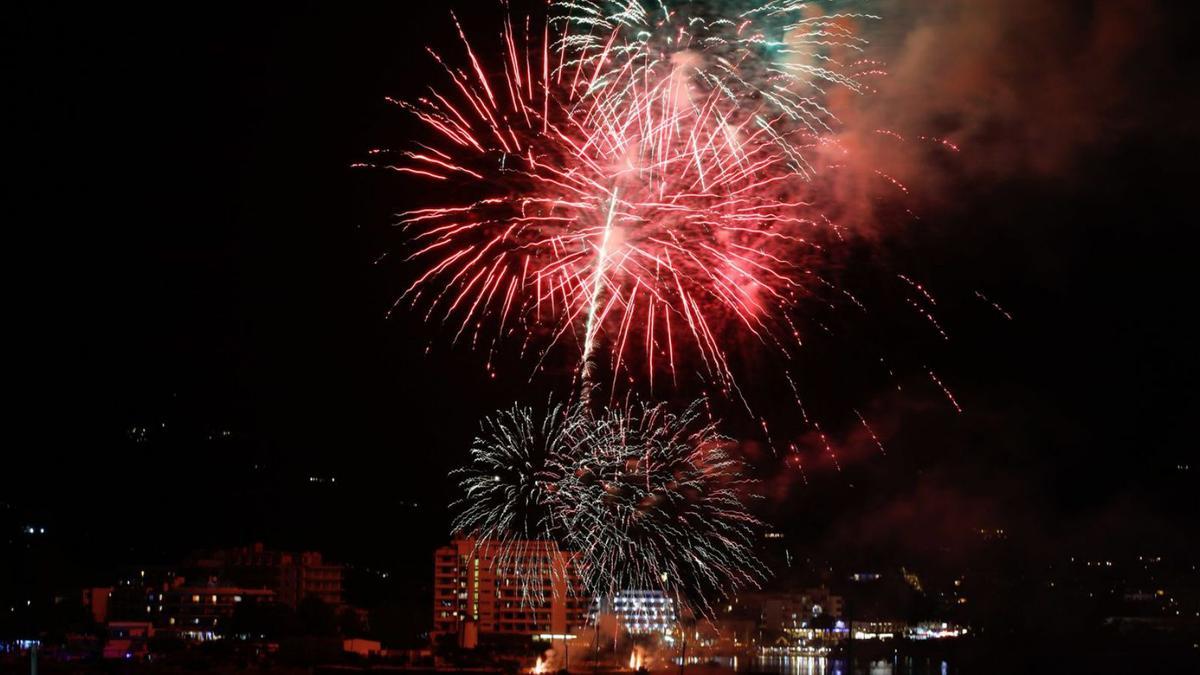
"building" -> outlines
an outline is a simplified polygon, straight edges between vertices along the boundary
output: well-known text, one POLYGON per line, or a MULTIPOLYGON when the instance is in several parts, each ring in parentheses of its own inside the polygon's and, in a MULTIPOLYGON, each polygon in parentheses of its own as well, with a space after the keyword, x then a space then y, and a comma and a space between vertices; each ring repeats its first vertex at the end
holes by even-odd
POLYGON ((146 567, 126 570, 112 587, 107 590, 107 598, 103 588, 85 590, 85 604, 91 606, 93 617, 99 622, 130 622, 149 621, 157 624, 163 616, 164 593, 183 584, 185 580, 172 570, 156 567, 146 567))
POLYGON ((110 622, 107 627, 107 638, 103 646, 101 654, 102 658, 127 660, 135 658, 142 659, 149 653, 148 640, 155 635, 153 623, 145 621, 138 622, 110 622))
POLYGON ((906 622, 895 620, 869 620, 865 621, 852 621, 849 629, 854 640, 890 640, 906 636, 909 627, 906 622))
POLYGON ((611 612, 615 617, 619 626, 627 633, 634 635, 666 635, 672 631, 677 620, 677 613, 674 600, 661 591, 620 591, 611 598, 593 603, 593 612, 611 612))
POLYGON ((800 628, 811 619, 820 615, 828 615, 835 618, 841 618, 844 608, 844 602, 841 596, 830 593, 828 589, 822 587, 806 589, 800 592, 760 593, 750 593, 742 595, 738 602, 758 614, 761 627, 766 634, 773 635, 800 628))
MULTIPOLYGON (((161 629, 190 640, 205 641, 221 635, 230 624, 236 610, 243 603, 269 604, 276 600, 275 592, 268 589, 252 589, 229 586, 184 586, 172 588, 158 596, 160 603, 152 614, 161 629)), ((155 606, 147 605, 148 613, 155 606)))
POLYGON ((586 625, 591 598, 586 597, 574 566, 575 554, 560 551, 553 542, 519 541, 502 546, 494 542, 460 538, 436 550, 434 557, 434 578, 433 635, 503 634, 516 635, 565 634, 586 625))
POLYGON ((818 654, 831 643, 848 635, 849 630, 844 616, 845 604, 843 597, 832 593, 825 586, 791 591, 770 591, 742 593, 716 608, 715 622, 719 629, 719 638, 737 648, 755 645, 779 654, 818 654))
POLYGON ((88 610, 94 622, 98 624, 105 624, 108 618, 110 600, 113 594, 113 587, 94 587, 82 589, 81 605, 88 610))
POLYGON ((285 554, 284 563, 282 567, 282 582, 278 590, 281 603, 294 607, 306 598, 315 598, 333 607, 340 607, 343 603, 343 569, 341 565, 325 562, 320 552, 304 552, 297 554, 285 554))
POLYGON ((377 657, 382 655, 383 651, 381 643, 377 641, 357 638, 343 640, 343 651, 363 657, 377 657))
POLYGON ((276 601, 275 591, 268 589, 237 586, 211 578, 205 583, 190 583, 182 576, 150 570, 138 570, 111 588, 87 588, 83 594, 85 606, 90 608, 94 619, 109 626, 146 623, 161 632, 193 640, 207 640, 222 634, 241 603, 271 603, 276 601))
POLYGON ((282 603, 294 608, 305 598, 314 597, 342 610, 342 566, 325 563, 318 553, 293 554, 268 550, 259 545, 194 556, 178 567, 143 567, 127 569, 113 586, 84 589, 81 599, 96 621, 110 626, 132 622, 145 622, 161 633, 198 641, 213 639, 228 633, 237 609, 246 603, 261 604, 282 603))
POLYGON ((343 603, 343 566, 325 561, 319 552, 287 552, 268 549, 261 542, 252 545, 216 551, 193 559, 190 564, 194 572, 227 580, 240 587, 269 589, 275 592, 278 602, 294 609, 306 598, 316 598, 333 607, 341 607, 343 603))

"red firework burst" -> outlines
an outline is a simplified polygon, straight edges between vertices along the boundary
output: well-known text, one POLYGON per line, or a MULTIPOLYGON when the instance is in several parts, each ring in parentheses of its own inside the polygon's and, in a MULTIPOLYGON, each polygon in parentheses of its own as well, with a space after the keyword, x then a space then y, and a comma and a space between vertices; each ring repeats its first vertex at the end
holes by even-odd
MULTIPOLYGON (((538 362, 557 345, 576 344, 586 390, 598 356, 607 358, 615 389, 620 373, 645 373, 652 389, 656 371, 678 380, 685 354, 699 358, 706 378, 728 393, 737 387, 726 350, 736 331, 782 349, 801 337, 789 315, 819 281, 808 261, 821 250, 815 233, 831 224, 812 207, 810 157, 833 142, 827 112, 803 91, 820 83, 855 85, 852 77, 799 61, 792 50, 783 66, 764 50, 768 40, 750 12, 739 22, 701 20, 668 12, 661 17, 585 15, 588 33, 571 34, 577 19, 562 16, 536 29, 505 20, 501 63, 486 67, 455 18, 465 54, 464 67, 453 66, 436 51, 429 51, 449 76, 449 85, 411 103, 398 101, 432 132, 432 140, 398 156, 387 168, 439 183, 451 183, 469 199, 402 212, 400 220, 412 238, 407 260, 424 268, 398 300, 421 308, 428 319, 450 324, 456 341, 486 342, 491 355, 503 337, 545 336, 535 344, 538 362)), ((820 35, 820 49, 854 46, 854 39, 837 18, 798 16, 783 28, 791 37, 820 35)))

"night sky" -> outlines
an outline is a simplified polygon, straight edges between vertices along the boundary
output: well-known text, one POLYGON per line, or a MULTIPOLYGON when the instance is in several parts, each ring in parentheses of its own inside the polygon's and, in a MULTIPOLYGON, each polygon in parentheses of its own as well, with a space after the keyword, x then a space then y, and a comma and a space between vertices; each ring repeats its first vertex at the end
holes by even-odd
MULTIPOLYGON (((411 97, 439 78, 423 47, 453 44, 447 5, 457 7, 469 30, 490 31, 498 14, 491 3, 279 3, 275 5, 27 6, 6 11, 8 172, 6 284, 8 419, 0 493, 13 522, 45 522, 93 577, 117 564, 172 559, 192 548, 264 540, 276 546, 320 549, 343 561, 425 570, 431 548, 446 539, 452 468, 462 462, 481 416, 514 400, 540 404, 558 384, 553 375, 528 383, 529 363, 513 359, 488 378, 483 354, 445 345, 444 334, 404 311, 385 317, 409 272, 383 256, 403 243, 390 215, 420 199, 415 182, 349 168, 373 146, 401 145, 415 128, 384 96, 411 97)), ((899 301, 870 327, 898 364, 897 379, 860 377, 855 349, 822 349, 805 364, 825 426, 845 455, 841 473, 823 465, 814 446, 806 483, 748 443, 764 488, 763 514, 810 555, 891 562, 955 560, 969 554, 979 528, 1003 528, 1039 560, 1078 550, 1195 551, 1197 392, 1195 59, 1184 25, 1161 2, 877 2, 889 22, 867 28, 893 77, 849 122, 954 138, 963 152, 881 151, 878 160, 912 186, 914 219, 870 214, 871 250, 847 262, 843 279, 890 308, 902 272, 935 292, 949 342, 932 335, 899 301), (853 409, 867 412, 888 446, 886 457, 864 447, 853 409), (959 415, 925 374, 926 365, 951 385, 965 412, 959 415), (1004 307, 1012 321, 975 295, 978 290, 1004 307)))

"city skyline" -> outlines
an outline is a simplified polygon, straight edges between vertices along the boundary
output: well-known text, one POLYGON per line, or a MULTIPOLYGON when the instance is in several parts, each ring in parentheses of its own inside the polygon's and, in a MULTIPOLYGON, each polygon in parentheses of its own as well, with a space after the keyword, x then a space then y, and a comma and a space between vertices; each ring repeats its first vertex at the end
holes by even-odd
MULTIPOLYGON (((753 542, 770 592, 861 589, 873 576, 920 591, 903 606, 955 620, 1022 624, 1021 607, 1056 615, 1059 603, 1084 617, 1087 594, 1107 587, 1120 602, 1167 613, 1200 559, 1195 500, 1200 485, 1194 435, 1200 336, 1192 322, 1196 127, 1195 54, 1186 25, 1167 2, 874 2, 881 19, 854 26, 870 43, 855 99, 827 92, 848 132, 837 147, 871 162, 865 178, 833 183, 845 243, 812 263, 827 282, 808 305, 779 302, 761 336, 730 320, 693 361, 654 366, 655 325, 624 317, 610 336, 631 336, 637 350, 605 346, 604 326, 580 325, 543 361, 538 332, 505 332, 498 310, 486 323, 498 340, 453 340, 461 326, 398 303, 422 272, 409 265, 404 213, 506 189, 512 161, 460 160, 484 181, 438 188, 368 164, 399 166, 427 128, 394 103, 430 97, 449 77, 427 46, 482 89, 465 43, 507 74, 503 16, 542 12, 544 1, 309 4, 152 12, 135 7, 20 8, 10 41, 20 59, 13 87, 14 181, 10 438, 0 481, 0 608, 107 587, 133 566, 172 566, 203 550, 317 551, 346 569, 345 602, 417 617, 433 632, 434 552, 453 541, 460 475, 488 418, 517 404, 535 412, 591 395, 595 342, 637 364, 598 360, 595 406, 611 411, 640 400, 679 413, 698 400, 746 477, 745 504, 762 525, 753 542), (800 347, 775 345, 796 314, 800 347), (712 377, 707 361, 732 363, 737 377, 712 377)), ((698 283, 678 296, 717 295, 725 313, 765 307, 698 283)), ((758 272, 787 287, 793 272, 772 253, 756 260, 758 272)), ((570 302, 586 317, 601 316, 600 293, 576 292, 570 302)), ((621 177, 606 195, 611 230, 620 196, 641 205, 621 177)), ((608 271, 599 253, 595 276, 574 272, 578 289, 597 290, 608 271)), ((631 267, 614 287, 659 283, 631 267)), ((395 633, 421 634, 419 623, 402 616, 395 633)), ((743 262, 726 254, 694 267, 743 262)), ((521 122, 539 144, 543 125, 521 122)), ((704 346, 705 330, 678 333, 704 346)), ((484 215, 503 219, 514 201, 484 215)))

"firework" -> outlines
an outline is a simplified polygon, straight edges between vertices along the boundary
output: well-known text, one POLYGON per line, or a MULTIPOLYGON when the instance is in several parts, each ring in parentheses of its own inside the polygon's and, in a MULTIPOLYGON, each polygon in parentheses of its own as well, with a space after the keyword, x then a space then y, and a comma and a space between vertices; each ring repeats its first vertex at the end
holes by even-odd
POLYGON ((742 493, 750 484, 741 474, 742 465, 727 452, 731 441, 720 435, 714 422, 702 422, 701 401, 679 414, 669 413, 664 405, 629 404, 623 408, 610 408, 578 428, 573 447, 558 469, 574 502, 563 512, 567 547, 580 553, 585 582, 593 597, 608 597, 624 589, 656 589, 703 613, 711 613, 710 601, 758 584, 766 574, 752 547, 762 524, 746 510, 742 493))
POLYGON ((406 259, 422 270, 398 300, 451 327, 455 341, 468 341, 493 353, 506 337, 532 346, 539 364, 556 346, 575 345, 586 401, 600 360, 606 361, 613 391, 621 374, 644 373, 651 391, 658 372, 677 382, 684 364, 727 394, 737 388, 727 349, 733 331, 781 349, 800 340, 790 312, 822 282, 811 261, 829 224, 815 207, 809 183, 817 171, 815 160, 832 142, 833 117, 821 102, 828 87, 860 88, 855 68, 837 60, 862 46, 848 26, 861 15, 813 13, 813 4, 773 0, 715 13, 697 2, 553 2, 546 22, 504 20, 499 60, 486 60, 459 25, 463 63, 431 50, 449 82, 413 102, 396 102, 422 121, 432 139, 407 152, 381 154, 373 164, 453 188, 445 204, 410 210, 399 216, 412 242, 406 259))
MULTIPOLYGON (((571 437, 583 418, 579 406, 551 405, 547 413, 539 418, 530 408, 516 405, 483 421, 480 435, 473 441, 469 464, 455 472, 463 496, 450 507, 456 514, 452 526, 453 532, 469 535, 487 549, 487 558, 500 570, 518 570, 525 557, 544 548, 546 542, 561 538, 562 527, 556 520, 556 509, 560 506, 561 496, 556 494, 562 482, 558 467, 560 457, 569 452, 572 444, 571 437)), ((525 586, 520 589, 524 598, 542 598, 550 589, 542 584, 542 576, 519 576, 525 586)), ((566 571, 556 568, 553 572, 560 574, 566 571)))
POLYGON ((515 405, 482 422, 482 435, 476 437, 470 452, 471 459, 467 466, 457 472, 464 498, 453 506, 461 508, 453 524, 455 530, 484 538, 500 540, 544 538, 550 532, 552 515, 545 508, 549 501, 549 489, 558 481, 551 462, 568 451, 573 427, 578 424, 579 411, 559 405, 552 406, 549 413, 538 420, 529 408, 515 405))
MULTIPOLYGON (((609 597, 616 591, 630 588, 663 590, 682 604, 709 613, 712 600, 762 580, 766 572, 752 550, 761 523, 747 511, 742 497, 750 482, 741 476, 741 465, 727 453, 729 441, 719 434, 714 423, 701 423, 701 403, 694 404, 681 414, 672 414, 662 405, 629 404, 594 415, 579 402, 566 406, 551 406, 546 416, 517 405, 487 421, 473 447, 471 464, 459 472, 464 496, 456 504, 455 532, 478 538, 497 566, 515 565, 529 553, 524 549, 551 541, 572 552, 584 589, 594 597, 609 597)), ((547 590, 528 578, 525 598, 539 598, 547 590)))

